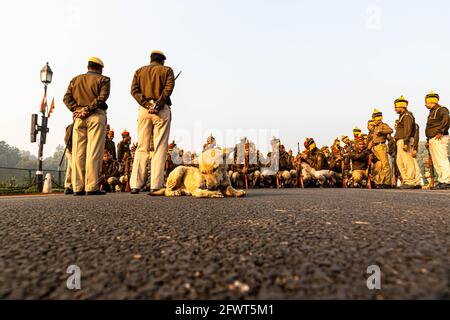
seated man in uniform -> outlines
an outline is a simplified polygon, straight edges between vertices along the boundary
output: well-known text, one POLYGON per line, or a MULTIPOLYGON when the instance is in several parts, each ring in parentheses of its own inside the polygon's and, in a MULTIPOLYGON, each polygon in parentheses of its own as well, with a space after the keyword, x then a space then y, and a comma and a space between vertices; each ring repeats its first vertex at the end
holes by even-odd
POLYGON ((344 172, 344 160, 341 151, 338 144, 334 144, 332 147, 331 155, 329 159, 330 170, 333 171, 336 176, 337 180, 339 180, 341 187, 342 185, 342 175, 344 172))
POLYGON ((280 155, 280 140, 274 137, 272 138, 271 143, 272 152, 269 152, 266 159, 260 159, 262 165, 261 168, 261 181, 265 187, 277 187, 276 182, 277 173, 279 169, 280 155))
POLYGON ((325 183, 328 179, 332 179, 332 183, 336 183, 336 174, 330 170, 329 164, 324 155, 317 147, 315 142, 313 138, 307 138, 304 144, 307 151, 301 155, 302 159, 306 161, 305 166, 302 162, 302 167, 308 174, 313 176, 318 182, 320 187, 323 187, 325 183))
POLYGON ((278 179, 282 187, 293 187, 297 178, 297 174, 293 167, 293 163, 292 150, 291 153, 287 152, 284 145, 280 145, 280 153, 279 170, 277 179, 278 179))
POLYGON ((116 192, 116 186, 120 186, 120 182, 119 180, 120 176, 119 169, 119 165, 118 161, 114 160, 108 150, 104 150, 103 160, 102 164, 100 181, 100 185, 103 187, 100 189, 109 192, 116 192))
POLYGON ((125 159, 126 159, 123 165, 123 172, 121 172, 121 176, 119 180, 121 185, 121 191, 123 192, 127 192, 131 191, 129 184, 132 172, 133 164, 135 153, 137 146, 137 144, 133 144, 131 148, 131 154, 126 153, 125 159))
POLYGON ((352 173, 353 187, 356 188, 367 185, 368 177, 368 168, 370 152, 363 140, 362 136, 355 138, 355 150, 349 153, 349 158, 352 163, 352 169, 353 169, 352 173))

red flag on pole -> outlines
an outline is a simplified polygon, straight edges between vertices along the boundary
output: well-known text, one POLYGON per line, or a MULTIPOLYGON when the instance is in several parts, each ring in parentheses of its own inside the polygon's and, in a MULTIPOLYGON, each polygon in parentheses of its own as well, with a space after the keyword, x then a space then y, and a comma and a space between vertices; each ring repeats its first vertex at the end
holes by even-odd
POLYGON ((51 105, 49 110, 48 117, 49 118, 51 114, 54 110, 55 106, 55 102, 53 97, 51 105))
POLYGON ((45 113, 44 112, 46 111, 47 105, 47 99, 46 94, 45 94, 42 100, 41 107, 41 112, 45 113))

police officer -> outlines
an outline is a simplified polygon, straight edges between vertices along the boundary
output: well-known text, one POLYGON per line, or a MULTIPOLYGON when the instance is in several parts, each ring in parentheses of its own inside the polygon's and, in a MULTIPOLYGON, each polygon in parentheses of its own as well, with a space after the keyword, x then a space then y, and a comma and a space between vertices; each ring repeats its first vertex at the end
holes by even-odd
POLYGON ((450 120, 449 111, 446 107, 439 105, 439 94, 431 92, 425 97, 426 106, 430 111, 427 121, 426 131, 427 141, 427 147, 429 148, 433 164, 438 176, 438 189, 450 189, 450 165, 448 157, 448 145, 450 140, 449 133, 450 120))
POLYGON ((139 142, 134 161, 130 185, 133 194, 137 194, 144 185, 146 172, 146 166, 150 151, 152 138, 154 145, 154 155, 151 162, 151 191, 155 191, 164 187, 164 175, 171 121, 171 101, 170 97, 173 91, 175 83, 175 79, 173 71, 170 67, 165 66, 166 55, 160 51, 153 51, 151 54, 151 60, 150 64, 141 68, 136 71, 132 82, 131 93, 140 106, 138 118, 138 140, 139 142))
POLYGON ((402 183, 401 189, 421 189, 421 173, 417 161, 413 156, 413 148, 411 142, 415 135, 415 119, 412 113, 408 109, 409 102, 402 96, 394 101, 396 114, 399 114, 399 119, 396 120, 395 127, 396 130, 394 138, 396 140, 397 154, 396 162, 402 178, 402 183))
POLYGON ((393 132, 389 125, 383 122, 383 114, 379 110, 375 109, 372 114, 372 118, 374 122, 372 137, 369 147, 372 151, 378 160, 376 174, 373 178, 377 188, 390 188, 391 178, 390 173, 391 173, 386 142, 388 138, 388 135, 392 134, 393 132))
POLYGON ((74 118, 72 156, 72 174, 71 176, 74 194, 75 196, 86 195, 101 195, 105 193, 99 190, 98 181, 105 143, 106 125, 106 113, 107 107, 106 102, 110 94, 110 78, 106 77, 102 75, 104 64, 101 59, 93 57, 88 60, 88 72, 72 79, 64 97, 64 103, 73 114, 74 118))

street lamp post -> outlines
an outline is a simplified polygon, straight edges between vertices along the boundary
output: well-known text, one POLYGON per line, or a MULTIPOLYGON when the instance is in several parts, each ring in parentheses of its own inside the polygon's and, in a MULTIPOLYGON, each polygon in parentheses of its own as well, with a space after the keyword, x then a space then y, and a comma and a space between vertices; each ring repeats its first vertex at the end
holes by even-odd
MULTIPOLYGON (((46 112, 45 108, 41 108, 42 117, 41 126, 37 126, 37 132, 40 132, 39 148, 38 157, 38 168, 36 174, 36 185, 39 192, 42 192, 43 188, 44 179, 43 170, 43 148, 46 141, 46 136, 49 131, 48 127, 48 117, 46 117, 46 112)), ((41 81, 44 85, 44 100, 47 96, 47 86, 51 83, 53 74, 52 70, 47 62, 40 72, 41 81)))

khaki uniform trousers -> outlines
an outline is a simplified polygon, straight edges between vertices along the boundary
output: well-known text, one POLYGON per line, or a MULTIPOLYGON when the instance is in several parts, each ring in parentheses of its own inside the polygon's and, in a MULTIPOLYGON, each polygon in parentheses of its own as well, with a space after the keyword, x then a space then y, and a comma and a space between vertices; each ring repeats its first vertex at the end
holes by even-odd
POLYGON ((64 187, 67 189, 73 189, 72 182, 71 183, 72 167, 72 153, 70 150, 66 150, 65 157, 66 155, 67 162, 67 166, 65 176, 65 180, 64 187))
POLYGON ((83 191, 90 192, 98 190, 98 183, 105 144, 106 128, 106 112, 98 108, 94 113, 87 118, 83 119, 76 119, 74 124, 73 135, 72 160, 72 173, 71 177, 74 192, 79 192, 83 191))
POLYGON ((448 157, 448 146, 450 139, 449 135, 443 137, 440 141, 435 138, 429 139, 429 146, 430 152, 435 170, 438 176, 438 182, 443 183, 450 184, 450 163, 448 157))
POLYGON ((360 184, 363 181, 361 180, 367 179, 367 170, 353 170, 352 173, 353 182, 356 183, 360 184))
POLYGON ((138 118, 138 146, 135 155, 130 183, 130 189, 141 189, 144 185, 147 172, 147 162, 149 158, 151 149, 151 141, 153 141, 154 149, 154 155, 151 161, 151 189, 159 189, 164 187, 164 176, 166 160, 168 149, 168 142, 170 133, 171 115, 171 108, 167 105, 156 114, 150 114, 147 109, 140 107, 138 118))
POLYGON ((404 140, 397 140, 397 165, 402 177, 403 181, 403 185, 413 185, 411 186, 421 185, 421 175, 420 168, 418 164, 416 159, 412 157, 412 148, 410 147, 407 153, 403 149, 404 144, 404 140))
POLYGON ((373 147, 373 152, 379 161, 376 164, 376 168, 375 172, 373 179, 376 185, 391 184, 391 172, 387 150, 386 144, 380 144, 373 147))

